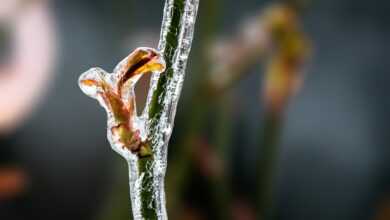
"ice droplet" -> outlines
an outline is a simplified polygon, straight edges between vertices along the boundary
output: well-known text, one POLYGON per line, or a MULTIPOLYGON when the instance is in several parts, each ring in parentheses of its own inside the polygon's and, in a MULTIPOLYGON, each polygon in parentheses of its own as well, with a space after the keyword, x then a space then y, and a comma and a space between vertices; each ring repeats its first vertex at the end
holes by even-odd
POLYGON ((103 92, 101 87, 99 87, 99 83, 104 80, 104 78, 107 73, 103 69, 99 68, 91 68, 91 69, 82 74, 79 78, 79 86, 84 93, 89 96, 96 99, 99 92, 103 92))

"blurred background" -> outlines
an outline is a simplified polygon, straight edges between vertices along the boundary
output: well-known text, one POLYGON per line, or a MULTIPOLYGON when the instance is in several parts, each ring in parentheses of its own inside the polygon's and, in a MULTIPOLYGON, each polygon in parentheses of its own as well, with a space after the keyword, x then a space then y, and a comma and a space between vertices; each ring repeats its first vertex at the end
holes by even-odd
MULTIPOLYGON (((390 220, 390 122, 390 101, 387 97, 390 79, 388 68, 390 2, 383 0, 311 0, 303 1, 245 0, 201 0, 196 33, 170 147, 166 184, 169 215, 171 219, 195 220, 206 219, 255 219, 259 210, 267 210, 267 219, 294 220, 390 220)), ((81 73, 94 66, 100 66, 109 72, 124 57, 139 46, 157 47, 164 1, 146 0, 1 0, 0 7, 0 219, 9 220, 35 219, 116 220, 131 219, 126 163, 110 148, 106 138, 106 115, 95 101, 85 96, 78 87, 77 80, 81 73)), ((137 87, 138 102, 143 103, 149 82, 145 78, 137 87)))

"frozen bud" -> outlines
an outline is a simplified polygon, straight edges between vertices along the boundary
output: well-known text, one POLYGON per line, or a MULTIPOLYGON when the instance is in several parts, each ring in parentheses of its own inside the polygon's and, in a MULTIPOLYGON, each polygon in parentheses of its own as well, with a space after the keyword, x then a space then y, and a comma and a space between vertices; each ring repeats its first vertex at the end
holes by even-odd
POLYGON ((142 156, 149 155, 150 151, 147 144, 142 141, 140 137, 146 135, 139 133, 145 130, 138 123, 143 120, 138 120, 136 112, 136 108, 134 87, 142 75, 152 73, 162 73, 165 69, 165 63, 160 53, 154 49, 142 47, 134 51, 117 65, 113 73, 108 73, 99 68, 93 68, 82 74, 79 79, 79 84, 82 91, 87 95, 98 100, 102 106, 106 109, 108 117, 108 130, 112 147, 117 150, 120 148, 126 149, 134 153, 142 152, 142 156))

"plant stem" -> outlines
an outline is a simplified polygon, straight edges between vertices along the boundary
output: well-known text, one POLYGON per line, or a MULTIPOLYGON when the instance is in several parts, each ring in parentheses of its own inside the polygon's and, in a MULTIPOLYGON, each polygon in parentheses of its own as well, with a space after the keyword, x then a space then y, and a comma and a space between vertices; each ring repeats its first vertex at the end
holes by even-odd
POLYGON ((265 114, 265 120, 263 129, 262 134, 261 146, 263 147, 257 165, 258 169, 258 184, 259 189, 258 196, 258 205, 257 209, 259 213, 259 219, 262 220, 269 219, 272 215, 272 199, 273 189, 272 182, 273 184, 275 165, 279 154, 279 141, 281 134, 282 121, 281 117, 282 113, 280 112, 267 111, 265 114))
POLYGON ((170 167, 167 178, 167 191, 170 196, 168 200, 168 207, 181 207, 180 198, 182 194, 185 182, 191 170, 191 165, 193 165, 192 156, 194 152, 196 140, 200 137, 201 130, 204 126, 207 119, 207 115, 214 100, 216 99, 210 99, 210 93, 206 92, 211 64, 208 58, 210 46, 213 42, 217 26, 220 9, 220 0, 207 0, 201 6, 200 23, 197 35, 200 46, 194 49, 195 55, 193 69, 196 74, 193 78, 192 84, 194 93, 189 95, 189 99, 185 99, 184 112, 192 117, 188 118, 185 124, 184 132, 175 145, 176 148, 174 153, 175 155, 170 162, 170 167))
POLYGON ((222 97, 219 101, 217 106, 218 112, 216 124, 216 134, 214 135, 215 141, 214 139, 215 150, 221 161, 221 171, 214 176, 211 177, 212 183, 212 188, 214 193, 213 197, 216 203, 217 212, 219 219, 232 219, 232 213, 228 211, 231 207, 231 196, 232 198, 231 190, 230 177, 228 173, 230 162, 229 164, 231 149, 230 151, 231 133, 232 129, 231 112, 231 104, 232 102, 231 97, 222 97))
POLYGON ((262 150, 257 164, 259 189, 258 194, 258 213, 261 220, 269 219, 273 217, 273 183, 275 168, 279 153, 279 142, 281 138, 281 133, 284 113, 288 105, 290 100, 299 91, 303 78, 303 67, 307 61, 309 47, 306 36, 302 30, 299 16, 299 12, 296 7, 289 4, 276 5, 267 9, 268 15, 267 20, 275 49, 272 53, 265 75, 264 94, 265 118, 261 143, 262 150))
POLYGON ((134 215, 135 219, 167 219, 165 204, 164 179, 167 163, 167 150, 168 144, 172 131, 177 105, 181 91, 184 78, 186 65, 192 42, 194 28, 199 0, 166 0, 159 49, 165 59, 166 65, 165 73, 153 75, 149 92, 146 106, 143 113, 143 118, 147 119, 148 142, 153 150, 153 155, 137 159, 135 165, 130 163, 130 180, 132 191, 133 210, 137 208, 140 216, 134 215), (133 165, 137 166, 137 170, 132 170, 133 165), (137 181, 132 181, 134 173, 137 181))
POLYGON ((153 167, 153 157, 151 156, 152 157, 140 158, 138 161, 138 167, 139 171, 138 171, 141 175, 145 175, 142 177, 141 186, 140 185, 141 189, 140 195, 141 199, 141 208, 142 218, 145 219, 158 219, 158 213, 156 213, 157 209, 156 208, 156 202, 154 201, 153 178, 153 172, 149 172, 153 167))

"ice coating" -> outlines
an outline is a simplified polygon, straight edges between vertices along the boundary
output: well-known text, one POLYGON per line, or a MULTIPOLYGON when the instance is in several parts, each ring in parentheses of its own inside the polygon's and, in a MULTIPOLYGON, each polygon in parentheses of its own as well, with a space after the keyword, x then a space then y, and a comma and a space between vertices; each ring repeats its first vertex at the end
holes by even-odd
MULTIPOLYGON (((159 219, 167 219, 166 215, 165 204, 164 180, 167 164, 167 153, 168 143, 173 129, 176 110, 183 84, 188 57, 190 52, 193 38, 194 28, 198 10, 199 0, 185 0, 182 17, 179 28, 179 30, 174 30, 179 33, 178 40, 178 46, 175 48, 172 62, 172 66, 167 66, 167 69, 172 68, 173 72, 172 77, 168 79, 165 89, 165 93, 159 96, 158 98, 162 108, 161 114, 154 118, 148 119, 148 130, 151 131, 149 138, 152 144, 154 152, 155 163, 153 167, 154 185, 154 193, 156 198, 156 207, 159 219)), ((167 37, 172 20, 176 0, 167 0, 164 11, 164 15, 160 39, 159 48, 162 54, 166 54, 168 47, 167 37)), ((153 96, 157 90, 160 74, 157 73, 152 75, 151 84, 147 100, 146 108, 143 113, 143 118, 149 118, 151 106, 153 102, 153 96)))
POLYGON ((145 219, 156 219, 163 220, 167 219, 165 204, 164 179, 167 165, 167 147, 172 132, 177 105, 182 88, 187 60, 191 47, 199 0, 166 0, 159 47, 159 52, 150 48, 139 48, 118 64, 113 73, 108 73, 99 68, 91 69, 80 76, 79 83, 82 91, 89 96, 97 99, 107 112, 108 120, 107 136, 112 148, 127 160, 129 165, 129 174, 130 194, 134 219, 138 220, 145 219), (145 108, 141 116, 137 116, 134 88, 140 77, 146 73, 152 73, 152 78, 145 108), (160 107, 158 113, 151 117, 149 110, 153 108, 153 97, 157 97, 157 102, 160 107), (175 12, 176 20, 173 25, 175 12), (158 91, 159 80, 161 87, 158 91), (160 79, 162 75, 166 81, 160 79), (168 40, 176 42, 171 44, 168 40))

